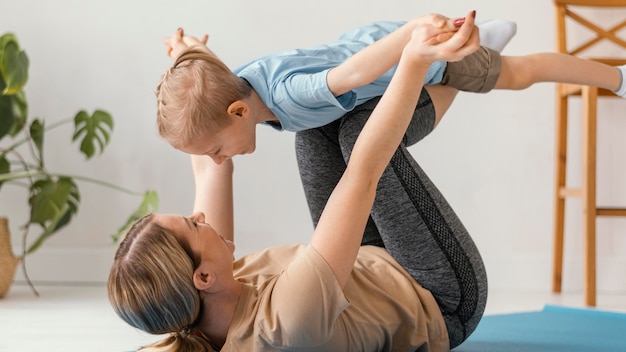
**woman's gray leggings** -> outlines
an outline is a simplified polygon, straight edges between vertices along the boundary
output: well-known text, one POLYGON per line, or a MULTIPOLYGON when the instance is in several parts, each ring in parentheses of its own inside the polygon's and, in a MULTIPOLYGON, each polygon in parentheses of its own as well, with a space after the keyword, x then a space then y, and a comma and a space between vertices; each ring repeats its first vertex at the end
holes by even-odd
MULTIPOLYGON (((475 244, 461 222, 443 196, 405 148, 416 143, 433 130, 435 118, 434 107, 427 92, 423 90, 412 120, 404 139, 381 178, 368 224, 361 244, 382 246, 424 287, 432 292, 442 311, 449 332, 451 348, 456 347, 470 335, 481 319, 487 299, 487 280, 484 265, 475 244)), ((296 133, 296 154, 302 182, 315 227, 328 198, 341 177, 355 141, 366 121, 378 102, 378 98, 360 105, 341 119, 325 126, 296 133)))

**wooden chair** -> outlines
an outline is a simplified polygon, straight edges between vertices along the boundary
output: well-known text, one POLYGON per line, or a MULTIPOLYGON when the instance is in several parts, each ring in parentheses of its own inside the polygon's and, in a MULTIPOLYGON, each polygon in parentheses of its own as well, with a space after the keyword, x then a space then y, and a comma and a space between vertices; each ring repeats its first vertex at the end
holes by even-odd
MULTIPOLYGON (((596 306, 596 217, 601 216, 626 216, 626 208, 603 208, 596 205, 596 178, 597 102, 599 97, 617 97, 613 92, 594 87, 558 84, 556 98, 556 135, 554 217, 554 238, 553 279, 552 288, 553 292, 561 292, 563 257, 564 222, 565 200, 569 197, 577 197, 582 199, 582 223, 584 247, 584 295, 585 305, 596 306), (582 102, 582 185, 578 188, 571 188, 566 185, 568 99, 574 96, 580 97, 582 102)), ((626 27, 626 12, 621 23, 604 30, 605 25, 595 24, 588 19, 590 15, 584 17, 579 14, 581 9, 592 8, 626 7, 626 0, 553 0, 556 7, 557 48, 559 52, 580 56, 590 48, 601 42, 611 42, 619 47, 626 49, 626 41, 618 36, 618 32, 626 27), (576 22, 595 34, 595 38, 569 49, 566 40, 566 25, 576 22)), ((616 66, 626 64, 626 50, 620 58, 583 57, 616 66)))

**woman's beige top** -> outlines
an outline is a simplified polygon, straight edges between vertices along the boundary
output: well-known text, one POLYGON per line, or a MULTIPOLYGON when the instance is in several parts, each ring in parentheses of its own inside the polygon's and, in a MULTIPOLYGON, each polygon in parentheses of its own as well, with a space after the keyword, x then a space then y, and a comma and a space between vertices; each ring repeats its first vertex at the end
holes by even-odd
POLYGON ((272 248, 243 257, 234 263, 235 277, 245 283, 223 351, 417 351, 449 351, 448 334, 439 308, 430 292, 423 288, 382 248, 367 246, 361 247, 351 278, 343 291, 338 284, 331 269, 312 246, 298 245, 272 248))

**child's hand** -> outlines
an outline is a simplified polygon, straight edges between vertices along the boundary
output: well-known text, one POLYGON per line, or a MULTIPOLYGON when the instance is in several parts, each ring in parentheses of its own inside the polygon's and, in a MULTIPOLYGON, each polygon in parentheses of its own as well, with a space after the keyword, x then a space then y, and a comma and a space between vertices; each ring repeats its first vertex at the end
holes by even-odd
POLYGON ((208 41, 208 35, 204 34, 200 39, 190 36, 184 34, 184 30, 180 27, 172 36, 164 39, 164 43, 166 44, 167 48, 167 55, 174 59, 178 56, 181 52, 189 47, 196 47, 201 48, 204 50, 208 50, 206 45, 208 41))

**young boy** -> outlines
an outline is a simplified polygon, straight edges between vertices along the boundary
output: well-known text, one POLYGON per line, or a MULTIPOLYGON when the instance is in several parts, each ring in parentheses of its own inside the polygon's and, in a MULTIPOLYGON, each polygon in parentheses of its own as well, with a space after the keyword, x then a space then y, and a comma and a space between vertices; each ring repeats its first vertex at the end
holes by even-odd
MULTIPOLYGON (((231 72, 205 45, 207 36, 201 41, 184 35, 181 28, 167 41, 169 54, 176 59, 172 67, 165 75, 157 90, 159 104, 157 121, 162 136, 176 148, 192 154, 207 154, 217 162, 238 154, 252 153, 255 127, 247 126, 240 131, 251 135, 239 135, 240 144, 236 146, 214 144, 206 146, 207 140, 236 117, 252 117, 255 123, 267 123, 279 130, 298 131, 322 126, 339 118, 356 106, 383 93, 392 75, 403 47, 416 21, 404 23, 379 22, 347 32, 332 44, 308 49, 293 50, 262 57, 231 72), (371 55, 360 62, 346 62, 351 55, 367 47, 371 55), (344 81, 341 91, 329 92, 326 81, 334 78, 344 81), (203 52, 188 51, 192 48, 203 52)), ((619 69, 561 54, 538 54, 519 57, 501 57, 497 51, 483 47, 476 53, 457 63, 437 62, 430 67, 425 84, 443 84, 463 91, 486 92, 492 89, 523 89, 537 82, 556 82, 586 84, 613 90, 622 96, 626 95, 626 87, 622 78, 625 67, 619 69)), ((431 21, 444 21, 434 15, 431 21)), ((463 19, 459 18, 456 23, 462 23, 463 19)))
MULTIPOLYGON (((380 22, 357 28, 344 34, 334 43, 309 49, 289 51, 258 59, 232 72, 205 45, 208 38, 206 34, 201 40, 185 35, 181 28, 166 41, 169 56, 180 59, 165 75, 157 90, 159 107, 157 120, 161 135, 174 147, 190 154, 210 154, 217 163, 236 154, 252 153, 255 148, 255 128, 257 123, 269 124, 280 130, 297 131, 321 126, 339 118, 356 106, 383 93, 394 71, 402 49, 418 21, 414 20, 407 23, 380 22), (359 76, 357 80, 345 80, 345 89, 354 90, 335 99, 335 92, 328 92, 325 73, 335 66, 338 78, 347 73, 354 77, 359 76), (224 109, 235 102, 230 112, 241 117, 242 107, 246 112, 245 124, 233 124, 224 109), (368 59, 346 64, 342 64, 354 54, 369 47, 368 59), (204 78, 193 83, 189 80, 194 74, 204 78), (193 98, 187 93, 191 90, 199 93, 193 98), (202 66, 187 65, 194 60, 202 66), (240 104, 244 97, 250 98, 246 104, 240 104), (203 144, 207 141, 213 142, 211 147, 203 144), (192 52, 193 48, 202 52, 192 52), (257 105, 252 110, 250 104, 257 105)), ((482 24, 481 43, 500 51, 515 33, 515 23, 493 19, 482 24)), ((448 25, 450 31, 454 31, 464 22, 462 18, 451 21, 440 15, 429 15, 420 19, 436 22, 440 26, 448 25)), ((441 81, 446 63, 436 62, 429 71, 427 84, 435 84, 441 81)))
MULTIPOLYGON (((157 87, 159 132, 172 146, 186 153, 209 156, 217 163, 239 154, 245 154, 254 152, 256 124, 268 124, 279 130, 300 131, 325 125, 341 117, 356 106, 383 93, 394 71, 402 49, 419 21, 428 20, 453 32, 464 22, 463 18, 449 19, 439 15, 430 15, 404 23, 398 22, 379 22, 349 31, 332 44, 288 51, 260 58, 232 71, 205 45, 208 38, 205 34, 201 40, 185 35, 181 28, 167 41, 168 54, 176 60, 157 87), (361 51, 368 53, 355 59, 352 55, 361 51), (329 86, 338 87, 331 92, 329 86)), ((592 85, 611 90, 622 96, 626 95, 626 85, 623 79, 625 67, 616 68, 562 54, 546 53, 516 57, 502 56, 497 51, 484 46, 457 63, 436 62, 430 67, 425 84, 442 84, 459 90, 484 93, 494 89, 524 89, 537 82, 557 82, 592 85)), ((506 22, 486 22, 486 33, 497 39, 500 50, 515 32, 515 27, 506 22)))

